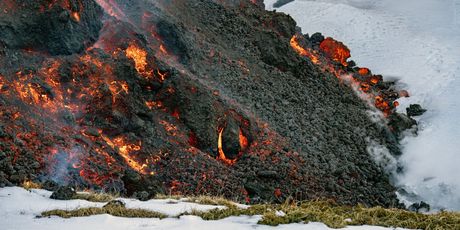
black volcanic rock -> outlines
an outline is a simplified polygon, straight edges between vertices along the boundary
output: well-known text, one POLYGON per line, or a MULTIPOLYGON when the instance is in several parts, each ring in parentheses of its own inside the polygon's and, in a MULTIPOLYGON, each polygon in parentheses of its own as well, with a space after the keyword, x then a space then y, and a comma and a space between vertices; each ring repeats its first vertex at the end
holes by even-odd
POLYGON ((273 5, 274 8, 278 8, 283 6, 294 1, 295 0, 280 0, 276 1, 273 5))
POLYGON ((427 110, 422 108, 421 105, 417 104, 412 104, 407 108, 406 109, 407 115, 410 117, 416 116, 420 116, 424 114, 427 110))
POLYGON ((46 52, 55 55, 62 54, 66 55, 83 51, 86 48, 91 45, 97 40, 102 24, 101 20, 103 15, 103 9, 92 0, 58 0, 51 3, 47 0, 31 1, 20 0, 13 3, 6 1, 0 2, 0 8, 3 12, 0 15, 0 44, 4 44, 6 47, 23 49, 46 52))

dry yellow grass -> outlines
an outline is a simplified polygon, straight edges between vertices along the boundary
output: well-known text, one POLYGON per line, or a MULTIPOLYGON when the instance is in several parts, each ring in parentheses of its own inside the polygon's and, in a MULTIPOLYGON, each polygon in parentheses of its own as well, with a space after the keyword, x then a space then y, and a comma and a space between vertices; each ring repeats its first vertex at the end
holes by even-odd
POLYGON ((162 219, 167 217, 166 215, 161 213, 142 209, 129 209, 122 206, 110 206, 106 207, 98 208, 99 207, 82 208, 74 210, 54 210, 43 212, 41 215, 42 217, 57 216, 64 218, 78 217, 93 216, 91 215, 109 214, 115 216, 121 217, 136 218, 158 218, 162 219))
MULTIPOLYGON (((460 212, 441 212, 434 214, 422 214, 400 209, 387 209, 379 207, 368 208, 361 206, 342 206, 329 201, 315 201, 296 203, 274 204, 267 204, 253 205, 246 209, 238 208, 235 203, 221 197, 198 196, 186 198, 188 202, 192 202, 211 205, 222 205, 228 207, 225 209, 214 209, 206 212, 194 210, 188 213, 183 213, 179 215, 194 215, 199 216, 205 220, 217 220, 232 216, 249 215, 263 215, 258 224, 275 226, 280 224, 317 222, 321 222, 332 228, 341 228, 350 225, 373 225, 387 227, 398 227, 414 229, 460 229, 460 212), (281 211, 285 215, 278 215, 281 211)), ((102 208, 85 208, 68 211, 64 210, 54 210, 42 213, 42 216, 46 216, 57 215, 65 218, 103 214, 110 214, 115 216, 130 217, 157 218, 163 218, 167 216, 160 213, 139 209, 126 209, 125 207, 113 206, 109 206, 102 208)), ((109 200, 113 196, 92 194, 92 198, 86 197, 87 200, 109 200)), ((178 196, 157 196, 158 199, 182 199, 178 196)))
POLYGON ((91 193, 78 193, 72 198, 75 199, 79 199, 86 200, 92 202, 108 202, 118 197, 117 195, 113 195, 104 193, 95 193, 89 192, 91 193))
POLYGON ((196 215, 201 217, 206 220, 216 220, 225 218, 231 216, 250 215, 261 215, 263 216, 259 223, 260 224, 275 226, 280 224, 317 222, 321 222, 332 228, 341 228, 350 225, 373 225, 387 227, 398 227, 414 229, 460 229, 460 213, 456 212, 442 212, 434 214, 422 214, 399 209, 387 209, 379 207, 367 208, 360 206, 342 206, 326 201, 313 201, 296 204, 268 205, 270 204, 258 205, 254 205, 246 209, 241 209, 234 207, 229 207, 226 209, 216 209, 206 212, 194 211, 185 214, 196 215), (284 215, 278 213, 283 211, 284 215))
POLYGON ((41 189, 42 187, 42 185, 41 184, 30 181, 25 181, 22 183, 22 187, 27 190, 36 189, 41 189))

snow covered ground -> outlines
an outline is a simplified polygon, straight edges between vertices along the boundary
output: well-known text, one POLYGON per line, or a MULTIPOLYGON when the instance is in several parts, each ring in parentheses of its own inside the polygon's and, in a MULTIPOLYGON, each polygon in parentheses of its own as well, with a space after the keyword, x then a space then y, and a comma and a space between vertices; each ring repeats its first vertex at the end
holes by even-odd
MULTIPOLYGON (((204 230, 208 229, 213 230, 217 229, 221 230, 232 229, 274 229, 275 227, 256 225, 262 216, 252 216, 230 217, 222 220, 214 221, 204 221, 200 217, 192 216, 183 216, 179 218, 173 217, 187 211, 198 210, 205 211, 217 208, 226 208, 222 206, 203 205, 176 200, 169 199, 161 200, 140 201, 131 199, 122 199, 126 204, 126 208, 140 208, 160 212, 168 215, 170 218, 161 219, 151 218, 128 218, 116 217, 109 215, 99 215, 66 219, 58 217, 44 218, 36 218, 41 212, 54 209, 64 209, 69 210, 86 207, 102 207, 106 203, 98 203, 81 200, 77 200, 63 201, 50 199, 51 192, 43 190, 34 189, 30 191, 17 187, 10 187, 6 188, 0 188, 0 229, 5 230, 63 230, 88 230, 92 229, 103 230, 155 229, 195 229, 204 230)), ((309 223, 307 224, 291 224, 279 226, 276 229, 282 229, 293 230, 297 229, 316 230, 329 230, 330 228, 321 223, 309 223)), ((386 230, 390 228, 370 226, 354 226, 345 228, 348 230, 386 230)))
MULTIPOLYGON (((303 33, 321 32, 326 36, 330 36, 342 41, 351 49, 352 57, 360 66, 369 68, 375 73, 383 74, 383 76, 399 79, 399 85, 410 92, 412 97, 398 100, 403 105, 399 108, 402 112, 410 103, 417 103, 430 110, 418 119, 421 129, 417 137, 408 136, 403 141, 404 155, 399 159, 406 169, 405 173, 398 176, 397 183, 409 191, 419 196, 417 200, 423 200, 438 209, 445 208, 460 211, 460 174, 457 170, 460 166, 460 150, 458 146, 460 137, 460 0, 307 0, 297 0, 276 10, 290 14, 302 29, 303 33)), ((266 0, 267 9, 272 9, 272 4, 277 0, 266 0)))

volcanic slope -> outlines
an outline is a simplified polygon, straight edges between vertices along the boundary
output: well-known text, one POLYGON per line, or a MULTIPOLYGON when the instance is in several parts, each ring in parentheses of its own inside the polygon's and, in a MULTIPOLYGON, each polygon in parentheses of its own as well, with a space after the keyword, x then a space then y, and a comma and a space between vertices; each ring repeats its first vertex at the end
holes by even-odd
POLYGON ((301 200, 332 198, 340 203, 391 206, 399 205, 389 178, 373 161, 367 150, 371 141, 398 154, 397 138, 383 125, 372 122, 368 113, 369 107, 345 84, 328 72, 324 72, 293 50, 290 45, 291 38, 298 32, 294 20, 285 14, 265 11, 261 5, 244 0, 220 1, 202 0, 180 1, 97 1, 105 13, 90 0, 70 0, 50 5, 44 0, 19 6, 4 4, 0 6, 8 10, 7 17, 0 15, 0 27, 10 28, 12 36, 1 37, 0 80, 0 122, 1 179, 3 185, 30 180, 50 180, 63 184, 122 192, 128 196, 145 192, 151 196, 157 193, 222 195, 231 198, 253 202, 268 201, 282 201, 289 197, 301 200), (53 25, 79 35, 76 40, 58 39, 44 43, 39 39, 25 39, 13 42, 14 36, 36 36, 55 31, 53 25), (36 17, 42 18, 43 10, 51 22, 37 33, 29 33, 21 23, 30 23, 36 17), (94 43, 94 30, 100 27, 99 22, 103 24, 98 40, 94 43), (28 21, 20 16, 25 13, 31 15, 28 21))

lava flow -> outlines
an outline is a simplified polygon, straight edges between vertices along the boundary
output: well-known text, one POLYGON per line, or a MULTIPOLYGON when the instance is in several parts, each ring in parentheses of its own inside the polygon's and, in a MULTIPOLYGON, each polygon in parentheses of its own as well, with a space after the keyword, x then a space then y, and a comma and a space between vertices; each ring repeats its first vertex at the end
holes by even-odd
POLYGON ((319 64, 319 55, 318 55, 311 49, 307 49, 303 47, 300 45, 298 40, 300 36, 298 35, 296 35, 291 38, 290 43, 291 47, 302 56, 308 57, 313 63, 318 64, 319 64))
POLYGON ((307 37, 297 34, 291 38, 290 43, 291 47, 300 55, 309 58, 311 62, 319 66, 324 71, 328 71, 334 74, 335 76, 343 81, 347 81, 352 87, 357 89, 361 93, 365 95, 367 99, 371 100, 376 108, 383 112, 386 117, 393 113, 395 109, 399 104, 396 100, 400 97, 394 95, 404 95, 395 92, 389 87, 384 84, 381 76, 371 74, 371 71, 367 68, 360 68, 348 65, 355 62, 348 62, 347 59, 350 58, 350 51, 344 44, 329 37, 318 41, 311 40, 307 37), (318 45, 312 44, 315 42, 320 44, 318 45), (302 46, 300 41, 302 41, 302 46))
MULTIPOLYGON (((367 138, 379 143, 396 155, 399 150, 394 131, 368 121, 366 105, 350 90, 338 90, 337 81, 326 78, 332 73, 342 82, 349 82, 386 114, 394 115, 395 100, 408 92, 394 92, 381 76, 372 74, 370 70, 356 67, 349 61, 350 51, 341 43, 329 38, 296 34, 296 24, 288 15, 265 11, 262 0, 123 1, 119 0, 61 0, 13 1, 0 1, 0 139, 0 187, 27 181, 114 192, 134 197, 147 194, 149 198, 161 194, 202 195, 220 195, 245 202, 272 202, 292 197, 300 199, 333 198, 339 202, 389 206, 397 203, 392 186, 381 170, 366 153, 367 138), (305 64, 305 58, 310 59, 319 69, 305 64)), ((406 126, 412 126, 412 120, 406 119, 406 126)))

